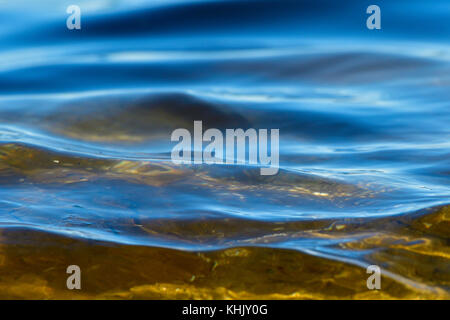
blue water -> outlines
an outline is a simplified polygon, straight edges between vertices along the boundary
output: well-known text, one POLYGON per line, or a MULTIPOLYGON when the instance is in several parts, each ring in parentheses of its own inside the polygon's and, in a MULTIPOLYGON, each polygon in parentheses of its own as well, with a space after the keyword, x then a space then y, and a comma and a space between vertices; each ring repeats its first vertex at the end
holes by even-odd
MULTIPOLYGON (((0 228, 26 228, 84 238, 192 250, 207 250, 251 243, 260 244, 263 231, 253 238, 244 228, 235 237, 199 239, 190 235, 149 234, 136 230, 140 223, 152 226, 152 221, 176 222, 189 220, 240 219, 247 221, 277 222, 407 215, 418 210, 450 203, 450 1, 377 1, 382 13, 382 30, 367 30, 366 23, 368 1, 103 1, 39 1, 7 0, 0 3, 0 228), (280 171, 276 177, 261 177, 256 167, 232 165, 172 165, 170 133, 176 128, 192 126, 194 120, 201 120, 208 128, 280 128, 280 171), (82 30, 66 29, 66 7, 77 3, 82 9, 82 30)), ((273 246, 326 252, 325 248, 335 244, 334 240, 293 238, 279 236, 270 240, 273 246)), ((336 252, 334 258, 360 260, 360 253, 336 252)))

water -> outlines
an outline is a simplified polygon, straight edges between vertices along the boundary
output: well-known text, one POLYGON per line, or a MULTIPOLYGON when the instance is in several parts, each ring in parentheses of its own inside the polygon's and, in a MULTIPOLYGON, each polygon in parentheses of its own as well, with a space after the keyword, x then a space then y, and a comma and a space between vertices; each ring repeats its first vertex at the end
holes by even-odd
POLYGON ((1 297, 38 298, 72 297, 160 298, 449 298, 450 271, 448 256, 450 176, 450 6, 448 1, 378 1, 382 14, 382 30, 368 30, 365 25, 367 1, 295 1, 77 1, 82 10, 82 30, 67 30, 65 9, 72 1, 0 1, 0 272, 1 297), (179 128, 192 129, 194 120, 202 120, 205 128, 280 128, 280 170, 277 176, 259 176, 259 167, 242 165, 174 165, 170 160, 172 130, 179 128), (82 295, 65 290, 65 266, 78 263, 89 276, 82 295), (365 267, 371 263, 381 266, 388 290, 367 291, 365 267))

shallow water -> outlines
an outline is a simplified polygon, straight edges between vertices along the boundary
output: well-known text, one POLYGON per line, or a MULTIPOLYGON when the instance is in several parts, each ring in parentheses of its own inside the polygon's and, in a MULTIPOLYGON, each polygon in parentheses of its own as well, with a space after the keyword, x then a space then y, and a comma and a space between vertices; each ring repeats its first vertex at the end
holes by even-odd
POLYGON ((447 1, 395 1, 377 1, 382 11, 382 30, 370 31, 365 26, 365 10, 370 3, 314 1, 78 1, 82 9, 82 31, 67 31, 65 10, 71 1, 15 1, 0 2, 0 298, 11 298, 450 298, 449 234, 450 158, 450 6, 447 1), (194 120, 202 120, 205 128, 280 128, 280 170, 277 176, 261 176, 257 165, 174 165, 170 159, 172 131, 177 128, 192 129, 194 120), (83 271, 83 291, 75 292, 65 289, 66 266, 79 264, 83 271), (373 263, 382 267, 383 290, 367 291, 365 267, 373 263))

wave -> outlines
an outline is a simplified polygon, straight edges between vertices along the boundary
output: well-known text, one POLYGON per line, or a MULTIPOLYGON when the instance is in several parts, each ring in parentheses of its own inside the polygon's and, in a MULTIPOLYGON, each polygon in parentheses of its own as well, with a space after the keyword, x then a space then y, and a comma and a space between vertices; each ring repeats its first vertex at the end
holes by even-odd
POLYGON ((419 297, 448 298, 448 219, 450 160, 449 137, 450 59, 448 11, 447 1, 434 1, 432 6, 420 1, 380 1, 383 28, 374 32, 365 28, 365 4, 355 0, 339 3, 332 1, 79 1, 83 11, 81 32, 66 30, 64 2, 48 0, 26 5, 31 10, 23 13, 21 0, 0 3, 0 261, 14 281, 0 280, 0 297, 63 297, 52 271, 72 263, 72 256, 91 266, 86 271, 97 283, 86 290, 85 297, 280 298, 413 298, 419 297), (171 133, 178 128, 192 129, 195 120, 201 120, 205 129, 280 129, 280 170, 277 176, 261 176, 258 164, 178 165, 171 162, 171 133), (389 290, 370 294, 362 281, 368 263, 382 266, 389 290), (108 266, 123 280, 114 287, 100 280, 108 266), (155 274, 144 277, 146 267, 155 274))

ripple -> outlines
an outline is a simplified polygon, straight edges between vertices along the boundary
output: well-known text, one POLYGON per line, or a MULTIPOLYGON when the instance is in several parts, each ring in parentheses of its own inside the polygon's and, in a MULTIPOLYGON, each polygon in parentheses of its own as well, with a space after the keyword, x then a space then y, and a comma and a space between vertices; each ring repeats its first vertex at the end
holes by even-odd
POLYGON ((89 279, 82 298, 234 298, 243 299, 358 298, 448 298, 450 135, 450 52, 447 1, 435 1, 432 6, 414 1, 379 2, 383 10, 383 28, 376 33, 364 28, 365 6, 356 0, 344 3, 322 0, 317 3, 302 1, 80 1, 84 12, 81 32, 66 30, 64 3, 52 0, 29 5, 31 14, 23 11, 24 1, 0 2, 0 297, 33 298, 73 297, 59 289, 63 268, 77 257, 89 279), (272 128, 280 129, 280 170, 276 176, 260 176, 258 165, 176 165, 170 161, 172 130, 180 128, 192 129, 195 120, 202 120, 205 129, 272 128), (386 290, 367 292, 365 267, 371 263, 381 266, 386 290))

